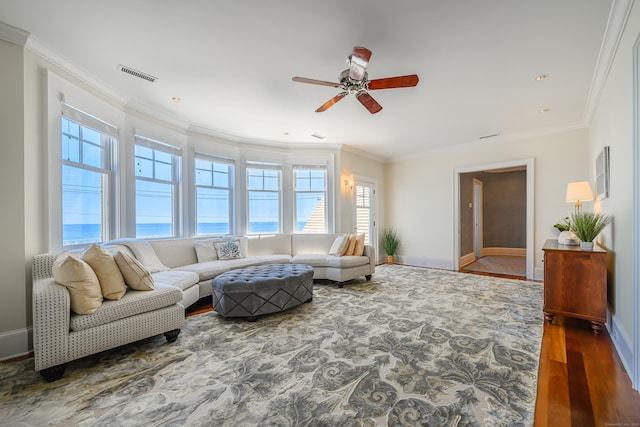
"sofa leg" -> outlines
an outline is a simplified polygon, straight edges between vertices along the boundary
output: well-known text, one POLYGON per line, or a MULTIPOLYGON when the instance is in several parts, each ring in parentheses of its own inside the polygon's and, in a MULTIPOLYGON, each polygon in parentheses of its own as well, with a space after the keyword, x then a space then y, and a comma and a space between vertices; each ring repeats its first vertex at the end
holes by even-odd
POLYGON ((365 278, 367 281, 370 281, 372 277, 372 275, 366 275, 365 278))
POLYGON ((40 371, 41 376, 48 382, 58 381, 63 375, 67 365, 66 363, 63 364, 47 368, 40 371))
POLYGON ((180 329, 173 329, 175 330, 168 331, 164 333, 165 336, 168 342, 171 343, 176 341, 180 332, 180 329))
POLYGON ((343 288, 345 283, 346 282, 337 282, 338 289, 339 288, 343 288))

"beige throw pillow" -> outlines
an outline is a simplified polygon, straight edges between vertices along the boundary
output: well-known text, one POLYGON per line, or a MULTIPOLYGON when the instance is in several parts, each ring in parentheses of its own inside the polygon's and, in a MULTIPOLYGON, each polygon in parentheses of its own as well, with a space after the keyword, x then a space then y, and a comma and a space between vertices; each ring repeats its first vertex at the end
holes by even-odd
POLYGON ((343 255, 348 245, 349 239, 349 235, 341 235, 336 238, 333 243, 329 251, 329 255, 339 256, 343 255))
POLYGON ((102 305, 103 297, 98 279, 91 266, 81 259, 71 255, 69 252, 63 252, 54 262, 52 269, 53 276, 56 282, 66 287, 69 291, 70 297, 71 310, 77 314, 90 314, 94 312, 102 305))
POLYGON ((127 286, 132 289, 142 291, 154 290, 154 280, 149 271, 138 261, 126 253, 120 251, 115 254, 114 258, 124 278, 124 280, 127 286))
POLYGON ((88 263, 95 272, 100 284, 102 294, 105 299, 114 300, 120 300, 126 291, 125 281, 112 255, 106 250, 98 244, 92 244, 85 252, 83 256, 83 260, 88 263))
POLYGON ((357 234, 356 238, 356 242, 353 255, 356 256, 362 256, 364 253, 364 245, 365 237, 364 233, 360 233, 362 234, 357 234))
POLYGON ((350 234, 348 239, 348 243, 347 248, 344 253, 344 256, 352 256, 354 253, 355 248, 356 244, 356 235, 354 234, 350 234))

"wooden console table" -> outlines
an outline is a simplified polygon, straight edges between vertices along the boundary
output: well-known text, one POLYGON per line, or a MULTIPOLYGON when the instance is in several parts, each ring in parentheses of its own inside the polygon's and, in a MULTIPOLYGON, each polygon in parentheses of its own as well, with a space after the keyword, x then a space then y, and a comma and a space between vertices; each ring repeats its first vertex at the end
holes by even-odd
POLYGON ((543 248, 544 254, 544 307, 545 319, 551 324, 556 314, 582 319, 590 321, 594 334, 598 335, 606 320, 607 294, 607 251, 595 246, 593 250, 582 250, 577 246, 559 245, 556 240, 547 240, 543 248))

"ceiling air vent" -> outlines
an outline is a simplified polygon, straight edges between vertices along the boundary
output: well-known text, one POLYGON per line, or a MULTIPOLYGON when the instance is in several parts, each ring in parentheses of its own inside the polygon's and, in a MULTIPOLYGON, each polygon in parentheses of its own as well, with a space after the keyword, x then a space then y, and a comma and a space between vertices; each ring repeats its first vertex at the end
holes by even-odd
POLYGON ((123 65, 119 65, 118 69, 123 72, 127 73, 133 76, 146 80, 150 82, 154 82, 158 78, 153 76, 134 69, 123 65))
POLYGON ((316 133, 311 134, 312 137, 319 139, 326 139, 326 136, 320 135, 316 133))

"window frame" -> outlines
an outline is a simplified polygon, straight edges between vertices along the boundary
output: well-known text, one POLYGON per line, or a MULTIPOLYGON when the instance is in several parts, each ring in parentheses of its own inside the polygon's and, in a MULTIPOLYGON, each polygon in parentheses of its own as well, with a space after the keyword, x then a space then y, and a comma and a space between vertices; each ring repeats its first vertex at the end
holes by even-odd
POLYGON ((235 193, 236 169, 234 160, 195 151, 193 159, 193 185, 194 191, 193 220, 193 235, 197 237, 218 234, 233 234, 236 229, 236 200, 235 193), (198 217, 198 189, 202 187, 219 190, 226 190, 228 193, 228 212, 229 229, 228 233, 205 233, 199 234, 198 229, 199 224, 198 217), (210 162, 213 164, 220 164, 228 166, 228 188, 215 186, 215 180, 213 177, 215 170, 211 169, 212 177, 212 186, 198 184, 196 176, 198 172, 197 163, 198 160, 210 162))
POLYGON ((133 179, 133 229, 134 237, 146 239, 169 238, 176 238, 182 235, 182 221, 183 215, 181 211, 182 204, 181 200, 182 154, 182 149, 173 145, 137 134, 134 134, 133 149, 132 175, 133 179), (161 184, 167 184, 171 185, 171 194, 172 202, 171 211, 172 219, 169 236, 138 236, 138 211, 137 207, 138 189, 137 185, 138 180, 161 184), (138 167, 136 150, 137 146, 153 150, 154 156, 151 160, 153 167, 153 177, 138 176, 136 169, 138 167), (155 159, 155 153, 156 151, 171 155, 171 180, 160 179, 155 177, 156 164, 161 162, 155 159))
POLYGON ((72 250, 82 248, 88 245, 114 239, 117 234, 116 220, 119 204, 116 196, 117 180, 117 157, 119 140, 118 136, 119 132, 118 128, 100 119, 65 102, 61 102, 61 113, 58 120, 58 154, 60 173, 60 246, 63 250, 72 250), (72 167, 81 171, 100 173, 101 189, 101 234, 98 240, 88 239, 79 243, 65 244, 64 237, 65 216, 64 187, 64 166, 72 167), (99 134, 101 142, 98 146, 105 152, 100 156, 103 164, 99 167, 84 163, 84 144, 96 145, 95 142, 82 138, 86 128, 99 134), (62 141, 66 134, 69 139, 78 139, 78 161, 63 158, 64 146, 62 141), (66 132, 63 125, 65 120, 76 124, 79 128, 77 137, 66 132))
MULTIPOLYGON (((292 167, 292 216, 292 233, 300 234, 327 233, 329 229, 328 196, 328 169, 326 165, 312 164, 314 165, 304 164, 294 164, 292 167), (322 190, 324 202, 324 227, 323 231, 311 232, 298 231, 298 195, 302 194, 317 193, 321 191, 317 190, 298 190, 297 185, 297 171, 324 171, 324 185, 322 190)), ((313 178, 309 177, 309 181, 313 178)))
POLYGON ((244 173, 246 185, 245 212, 246 217, 245 226, 246 235, 277 234, 283 233, 283 175, 283 165, 278 163, 272 163, 251 161, 247 161, 244 166, 244 173), (277 231, 251 231, 251 211, 250 207, 251 195, 253 192, 268 193, 278 193, 278 215, 277 213, 278 222, 277 231), (264 172, 263 175, 263 190, 258 190, 250 189, 249 170, 278 171, 278 190, 264 190, 264 172))

